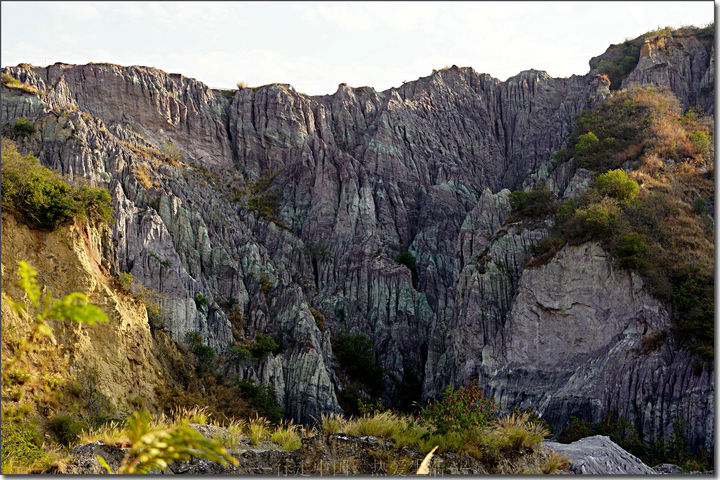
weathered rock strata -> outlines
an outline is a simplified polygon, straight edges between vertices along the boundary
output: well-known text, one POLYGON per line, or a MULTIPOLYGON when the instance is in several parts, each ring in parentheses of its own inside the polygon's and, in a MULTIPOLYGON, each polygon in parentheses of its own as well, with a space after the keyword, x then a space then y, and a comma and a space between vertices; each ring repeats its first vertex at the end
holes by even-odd
MULTIPOLYGON (((359 331, 374 338, 377 360, 387 372, 385 401, 392 402, 395 378, 411 368, 422 376, 424 398, 435 396, 446 384, 478 379, 506 403, 538 407, 558 424, 582 410, 594 418, 611 409, 637 420, 648 436, 666 431, 674 418, 688 420, 695 445, 712 444, 712 373, 693 374, 693 360, 670 341, 658 351, 637 354, 643 335, 670 328, 665 308, 645 293, 637 276, 611 271, 605 255, 592 245, 566 250, 549 267, 522 272, 529 246, 544 237, 548 225, 504 224, 509 211, 507 191, 543 181, 561 197, 572 197, 588 185, 589 174, 568 162, 555 169, 550 156, 565 145, 576 114, 608 95, 608 80, 594 73, 557 80, 540 71, 525 71, 503 82, 468 68, 452 67, 388 91, 342 86, 332 95, 311 97, 280 84, 228 92, 213 90, 194 80, 148 68, 93 64, 82 66, 58 64, 43 68, 20 65, 2 71, 39 90, 37 95, 2 86, 1 124, 7 133, 17 117, 28 117, 37 129, 21 146, 61 173, 110 189, 117 214, 113 230, 118 271, 131 272, 137 282, 158 291, 163 308, 162 327, 180 343, 188 331, 199 331, 205 342, 222 354, 236 340, 267 333, 279 340, 285 350, 260 361, 230 367, 230 372, 275 385, 278 400, 295 419, 305 421, 339 409, 330 338, 343 331, 359 331), (274 222, 232 192, 268 171, 277 173, 267 190, 282 190, 274 222), (417 277, 392 259, 403 250, 416 256, 417 277), (573 290, 565 292, 551 268, 560 269, 573 290), (309 307, 320 310, 327 323, 321 331, 309 307), (181 159, 167 156, 170 141, 184 152, 181 159), (198 293, 208 298, 207 307, 194 302, 198 293), (239 313, 229 315, 228 304, 236 304, 239 313)), ((671 87, 685 105, 699 103, 712 112, 703 96, 710 89, 714 63, 700 43, 690 38, 647 46, 625 86, 659 84, 671 87)))

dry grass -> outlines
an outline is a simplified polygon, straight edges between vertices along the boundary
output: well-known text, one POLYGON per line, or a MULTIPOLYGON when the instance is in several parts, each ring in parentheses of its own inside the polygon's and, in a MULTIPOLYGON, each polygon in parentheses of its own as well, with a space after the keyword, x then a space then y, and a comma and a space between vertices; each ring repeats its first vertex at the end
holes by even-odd
POLYGON ((341 415, 335 414, 327 415, 323 414, 321 417, 321 430, 324 434, 328 435, 340 433, 344 433, 347 427, 347 420, 341 415))
POLYGON ((550 433, 545 427, 538 423, 533 421, 528 413, 523 413, 517 414, 513 413, 499 418, 492 430, 491 435, 495 440, 499 448, 508 451, 521 451, 530 448, 535 448, 550 433))
POLYGON ((301 447, 302 430, 298 425, 294 425, 291 420, 289 423, 279 426, 276 431, 271 434, 270 441, 279 445, 283 450, 288 451, 295 450, 301 447))
POLYGON ((570 461, 568 458, 558 452, 552 451, 546 461, 543 465, 541 469, 543 474, 551 474, 556 473, 561 470, 566 471, 569 469, 570 461))
POLYGON ((250 419, 247 425, 249 435, 251 439, 250 444, 255 446, 261 442, 270 440, 272 431, 269 421, 262 417, 257 416, 250 419))

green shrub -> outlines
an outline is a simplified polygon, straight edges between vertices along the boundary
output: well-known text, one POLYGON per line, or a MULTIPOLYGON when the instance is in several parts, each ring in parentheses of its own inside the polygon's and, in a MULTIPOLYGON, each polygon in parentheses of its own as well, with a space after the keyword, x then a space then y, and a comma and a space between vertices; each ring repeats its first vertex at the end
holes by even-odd
POLYGON ((185 334, 185 342, 192 347, 193 346, 201 344, 203 339, 199 332, 195 331, 190 331, 185 334))
POLYGON ((405 251, 406 252, 402 252, 395 257, 395 261, 399 264, 406 266, 410 271, 413 285, 416 285, 418 278, 416 266, 416 260, 414 256, 409 252, 405 251))
POLYGON ((34 124, 24 117, 19 117, 13 127, 13 132, 17 135, 21 137, 25 137, 30 135, 35 132, 35 128, 34 124))
POLYGON ((635 232, 629 233, 622 233, 616 245, 615 254, 618 259, 618 265, 622 268, 634 269, 640 271, 644 271, 647 267, 652 252, 650 247, 645 241, 645 237, 635 232))
POLYGON ((249 349, 242 345, 232 345, 229 350, 229 354, 231 361, 237 364, 241 364, 246 361, 252 358, 252 354, 249 349))
POLYGON ((130 293, 133 281, 133 277, 132 273, 128 272, 120 272, 116 278, 116 281, 120 288, 126 293, 130 293))
POLYGON ((51 418, 49 423, 50 429, 56 436, 62 445, 68 446, 77 441, 83 429, 83 424, 77 419, 69 415, 56 415, 51 418))
POLYGON ((333 350, 339 362, 343 368, 351 378, 360 382, 368 389, 371 396, 376 397, 380 396, 383 390, 382 373, 382 369, 374 362, 374 348, 372 340, 366 336, 361 334, 343 334, 338 337, 333 344, 333 350))
POLYGON ((494 399, 485 397, 476 382, 468 387, 461 387, 456 390, 450 384, 446 389, 441 400, 432 401, 422 412, 422 416, 428 423, 432 424, 437 432, 442 434, 452 431, 460 432, 476 427, 484 427, 497 419, 499 408, 494 399))
POLYGON ((513 216, 509 221, 521 218, 540 219, 552 214, 556 210, 553 193, 547 189, 535 188, 528 191, 514 191, 510 193, 509 200, 511 205, 513 216))
POLYGON ((156 259, 163 267, 167 268, 171 268, 172 264, 169 260, 160 258, 156 253, 151 251, 148 255, 156 259))
POLYGON ((591 131, 579 136, 577 142, 574 147, 574 155, 582 162, 585 158, 589 157, 596 152, 600 144, 598 137, 591 131))
POLYGON ((605 238, 611 235, 615 232, 615 227, 617 223, 620 211, 616 203, 607 199, 603 199, 601 203, 592 204, 587 209, 578 210, 578 214, 584 223, 585 231, 594 238, 605 238))
POLYGON ((630 179, 625 171, 618 169, 611 170, 598 176, 595 180, 595 187, 601 194, 615 198, 622 202, 627 202, 631 201, 637 196, 639 189, 639 185, 634 180, 630 179))
POLYGON ((42 448, 43 440, 42 435, 38 432, 36 424, 31 422, 16 423, 12 422, 2 422, 1 436, 2 438, 2 456, 3 464, 10 459, 22 465, 30 465, 44 456, 44 452, 42 448))
POLYGON ((208 303, 207 299, 204 294, 198 293, 197 293, 194 298, 195 303, 198 310, 207 307, 208 303))
POLYGON ((73 187, 62 180, 55 172, 42 166, 33 155, 21 156, 11 141, 2 139, 2 174, 1 178, 2 198, 2 208, 16 214, 18 218, 32 227, 53 230, 75 218, 87 218, 108 223, 112 220, 111 198, 106 190, 84 186, 79 188, 73 187))
POLYGON ((279 352, 280 348, 276 341, 268 335, 264 334, 259 334, 256 338, 255 342, 251 345, 251 350, 254 356, 258 358, 263 358, 272 353, 274 354, 279 352))
POLYGON ((262 416, 274 423, 278 423, 282 420, 284 413, 283 409, 276 403, 273 385, 256 384, 252 379, 239 379, 237 383, 239 390, 248 396, 252 405, 258 412, 262 416))
POLYGON ((210 347, 206 345, 199 344, 195 344, 191 350, 196 358, 196 364, 199 375, 211 371, 214 365, 215 355, 214 350, 210 347))
POLYGON ((709 152, 712 145, 712 140, 710 136, 704 132, 698 130, 692 132, 688 135, 688 139, 692 142, 693 146, 703 155, 707 155, 709 152))

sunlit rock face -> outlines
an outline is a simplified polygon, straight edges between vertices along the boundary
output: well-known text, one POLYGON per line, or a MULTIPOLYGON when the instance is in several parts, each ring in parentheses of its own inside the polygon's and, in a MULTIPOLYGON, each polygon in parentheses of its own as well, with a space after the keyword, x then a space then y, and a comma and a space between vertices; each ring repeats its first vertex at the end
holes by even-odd
MULTIPOLYGON (((384 401, 393 406, 404 381, 419 383, 418 400, 438 395, 448 383, 460 384, 476 379, 507 405, 535 406, 559 425, 581 409, 593 418, 611 409, 621 412, 651 433, 665 431, 675 417, 691 423, 697 444, 712 438, 712 372, 692 373, 691 359, 671 342, 658 352, 634 353, 643 336, 670 325, 665 308, 645 292, 638 277, 611 270, 606 254, 593 244, 565 249, 545 267, 524 271, 530 246, 545 237, 549 225, 507 224, 510 191, 544 180, 562 198, 575 196, 589 185, 589 174, 570 161, 556 167, 551 155, 565 148, 577 114, 610 95, 608 79, 596 73, 555 79, 540 71, 527 70, 503 82, 469 68, 452 67, 386 91, 341 85, 333 95, 307 96, 282 83, 233 91, 214 90, 193 79, 144 67, 57 64, 44 68, 19 65, 2 71, 39 90, 37 95, 2 86, 2 125, 7 129, 20 117, 28 117, 37 128, 20 146, 70 178, 109 188, 117 211, 113 231, 119 270, 132 273, 136 282, 158 291, 163 308, 161 326, 179 343, 193 330, 221 355, 234 343, 266 333, 277 340, 281 350, 253 363, 226 365, 227 372, 274 385, 277 398, 290 416, 303 422, 340 409, 336 393, 345 386, 330 340, 345 332, 359 332, 373 338, 376 362, 384 369, 384 401), (401 252, 410 252, 416 260, 416 273, 394 260, 401 252)), ((709 84, 715 64, 689 39, 667 50, 642 53, 639 65, 625 80, 627 85, 659 83, 670 86, 685 105, 702 100, 697 93, 709 84)))

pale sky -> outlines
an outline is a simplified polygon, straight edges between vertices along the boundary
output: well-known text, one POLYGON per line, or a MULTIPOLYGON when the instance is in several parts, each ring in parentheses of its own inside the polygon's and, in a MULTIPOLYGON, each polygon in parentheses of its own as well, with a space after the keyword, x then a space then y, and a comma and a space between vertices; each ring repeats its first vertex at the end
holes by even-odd
POLYGON ((432 70, 454 65, 470 67, 503 80, 531 67, 558 77, 588 73, 588 59, 604 52, 611 43, 619 43, 661 26, 706 25, 714 21, 714 2, 660 2, 305 2, 2 2, 1 62, 4 67, 24 62, 44 66, 60 61, 67 63, 109 62, 124 65, 151 66, 197 79, 215 88, 233 88, 238 80, 254 86, 277 82, 291 84, 299 91, 313 95, 334 93, 341 82, 354 87, 369 86, 382 90, 431 74, 432 70))

